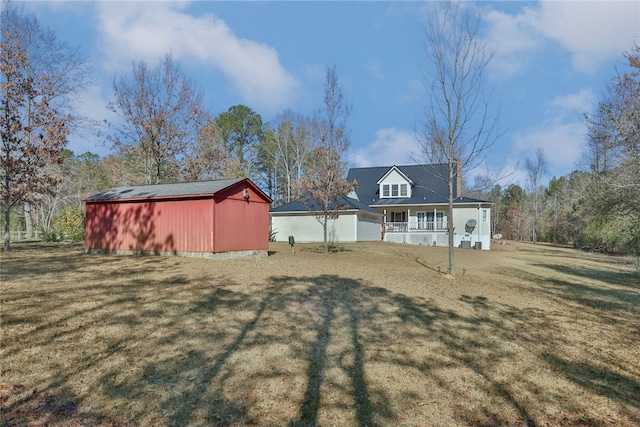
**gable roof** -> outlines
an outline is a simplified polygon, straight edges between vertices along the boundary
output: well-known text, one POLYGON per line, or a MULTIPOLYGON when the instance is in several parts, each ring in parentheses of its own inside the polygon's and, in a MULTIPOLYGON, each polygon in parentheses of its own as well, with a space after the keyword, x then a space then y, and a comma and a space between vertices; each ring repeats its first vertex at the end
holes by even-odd
MULTIPOLYGON (((448 176, 448 164, 429 164, 421 165, 385 166, 361 168, 353 168, 349 170, 347 180, 351 181, 356 180, 358 184, 355 191, 358 200, 371 206, 382 207, 386 206, 407 205, 442 204, 448 203, 448 185, 443 177, 448 176), (411 198, 381 198, 379 192, 379 181, 394 169, 397 170, 413 182, 411 198)), ((455 198, 455 204, 480 203, 487 203, 482 200, 464 197, 455 198)), ((453 182, 453 193, 458 194, 457 180, 453 182)))
POLYGON ((396 166, 394 165, 375 183, 379 185, 388 175, 395 171, 404 179, 411 185, 415 185, 415 183, 404 173, 396 166))
POLYGON ((265 194, 247 178, 234 178, 232 179, 225 179, 204 181, 161 184, 117 187, 86 198, 83 202, 112 201, 125 201, 176 198, 185 198, 201 196, 211 196, 217 193, 241 182, 246 181, 251 187, 265 198, 265 200, 271 201, 271 199, 265 194))
MULTIPOLYGON (((350 211, 359 210, 364 211, 378 215, 382 215, 381 212, 355 199, 346 196, 340 198, 337 203, 344 208, 340 210, 350 211)), ((271 209, 271 213, 276 213, 307 212, 311 211, 299 201, 296 200, 271 209)), ((313 201, 310 207, 319 209, 319 205, 314 206, 313 201)))

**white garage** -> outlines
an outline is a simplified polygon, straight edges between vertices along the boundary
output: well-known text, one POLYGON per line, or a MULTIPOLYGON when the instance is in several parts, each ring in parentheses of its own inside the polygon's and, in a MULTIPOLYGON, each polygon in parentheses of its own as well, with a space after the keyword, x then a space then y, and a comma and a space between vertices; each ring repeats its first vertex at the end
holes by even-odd
MULTIPOLYGON (((344 207, 337 218, 330 218, 328 224, 328 241, 336 243, 366 241, 381 241, 382 235, 383 213, 349 197, 340 198, 339 204, 344 207)), ((300 243, 311 242, 324 242, 323 227, 316 217, 317 216, 298 201, 296 201, 271 209, 271 228, 276 241, 288 241, 289 236, 294 236, 295 241, 300 243)))

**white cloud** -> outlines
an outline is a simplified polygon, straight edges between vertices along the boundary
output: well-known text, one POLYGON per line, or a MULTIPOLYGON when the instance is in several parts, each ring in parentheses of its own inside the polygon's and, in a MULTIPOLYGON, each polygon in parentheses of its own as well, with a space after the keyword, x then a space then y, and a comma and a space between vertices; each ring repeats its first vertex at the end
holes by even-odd
POLYGON ((509 76, 526 67, 531 66, 533 52, 544 47, 544 41, 552 41, 557 43, 569 52, 575 70, 586 73, 591 73, 603 62, 612 58, 620 57, 622 53, 629 50, 640 38, 640 3, 631 1, 552 1, 542 1, 537 7, 523 7, 518 14, 512 15, 495 10, 491 10, 484 16, 488 25, 485 41, 488 47, 497 51, 491 65, 492 72, 501 76, 509 76))
MULTIPOLYGON (((112 123, 118 122, 120 119, 116 114, 107 109, 108 99, 105 98, 98 86, 90 86, 79 94, 77 105, 77 111, 83 116, 100 125, 106 120, 112 123)), ((81 154, 88 151, 103 156, 108 155, 111 149, 104 144, 104 139, 96 135, 99 128, 82 128, 70 135, 67 148, 71 150, 76 154, 81 154)))
POLYGON ((516 134, 515 139, 515 146, 521 153, 523 159, 527 157, 532 157, 534 152, 539 148, 543 148, 549 167, 549 172, 553 175, 563 175, 576 168, 577 161, 579 157, 586 132, 586 127, 584 123, 577 121, 570 121, 564 122, 560 120, 550 119, 540 124, 541 125, 524 134, 516 134))
POLYGON ((376 133, 375 140, 366 147, 355 150, 351 150, 348 155, 349 160, 353 167, 362 167, 415 164, 410 155, 416 150, 417 144, 415 136, 411 133, 406 131, 394 128, 379 129, 376 133))
POLYGON ((114 71, 125 71, 129 69, 132 60, 145 59, 152 62, 170 52, 176 60, 196 60, 204 65, 221 71, 249 105, 274 112, 290 104, 296 95, 298 82, 281 64, 276 50, 262 43, 238 37, 222 20, 211 14, 196 17, 186 14, 183 10, 186 5, 179 3, 149 2, 138 3, 134 2, 102 2, 99 8, 99 26, 105 58, 105 67, 114 71))
POLYGON ((517 133, 514 138, 515 157, 521 160, 519 176, 525 176, 522 161, 527 157, 532 157, 538 148, 543 149, 549 168, 549 177, 565 175, 576 168, 587 132, 587 127, 583 119, 583 114, 591 112, 596 101, 596 97, 590 89, 584 89, 579 92, 556 97, 549 104, 546 119, 536 127, 525 132, 517 133))
POLYGON ((636 1, 603 1, 585 2, 563 1, 543 1, 541 7, 538 18, 535 23, 539 30, 548 37, 555 40, 572 53, 574 69, 584 72, 592 72, 600 62, 620 55, 631 48, 634 41, 640 40, 640 3, 636 1))
POLYGON ((551 109, 551 113, 555 115, 560 114, 564 117, 574 117, 578 116, 582 117, 586 113, 592 111, 597 99, 592 90, 589 88, 587 89, 583 89, 576 93, 566 95, 557 97, 551 101, 550 105, 551 109))
POLYGON ((513 75, 529 64, 531 60, 529 52, 538 48, 542 43, 531 24, 533 12, 529 9, 524 9, 522 13, 514 16, 491 9, 484 17, 489 26, 487 34, 483 40, 489 48, 495 51, 495 55, 489 65, 493 75, 504 77, 513 75))

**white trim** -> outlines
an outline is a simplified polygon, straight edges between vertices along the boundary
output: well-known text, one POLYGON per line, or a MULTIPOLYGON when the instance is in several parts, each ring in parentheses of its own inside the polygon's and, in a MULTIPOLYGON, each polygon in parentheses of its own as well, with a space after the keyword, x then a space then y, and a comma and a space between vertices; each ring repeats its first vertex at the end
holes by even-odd
MULTIPOLYGON (((434 203, 417 203, 379 204, 372 204, 368 207, 377 208, 400 208, 409 206, 410 207, 433 206, 448 207, 448 202, 443 202, 441 203, 438 202, 434 203)), ((471 207, 478 208, 478 202, 454 202, 453 206, 454 208, 467 207, 471 207)), ((482 207, 487 208, 493 207, 494 203, 490 202, 485 203, 481 203, 482 207)))
POLYGON ((412 197, 412 188, 410 184, 406 182, 385 182, 379 184, 379 193, 381 199, 406 199, 412 197), (405 195, 402 195, 403 186, 407 187, 405 195), (387 195, 385 195, 385 186, 387 190, 387 195), (394 194, 394 189, 396 190, 395 195, 394 194))
POLYGON ((353 222, 354 240, 356 243, 358 240, 358 213, 352 216, 354 217, 353 222))
POLYGON ((405 179, 407 183, 411 185, 415 185, 415 183, 405 174, 396 166, 394 164, 377 182, 378 185, 382 183, 386 178, 389 175, 394 171, 395 171, 405 179))

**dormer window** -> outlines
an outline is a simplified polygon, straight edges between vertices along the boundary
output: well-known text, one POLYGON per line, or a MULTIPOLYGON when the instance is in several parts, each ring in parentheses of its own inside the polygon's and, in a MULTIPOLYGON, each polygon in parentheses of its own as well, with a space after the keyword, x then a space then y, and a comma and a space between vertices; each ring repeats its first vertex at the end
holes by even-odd
POLYGON ((404 198, 409 197, 409 187, 407 183, 403 183, 395 184, 397 183, 390 184, 381 184, 382 189, 381 193, 383 198, 397 198, 399 197, 404 198))
POLYGON ((395 166, 394 166, 386 172, 378 181, 379 189, 380 198, 411 198, 411 189, 413 182, 401 171, 395 166))

